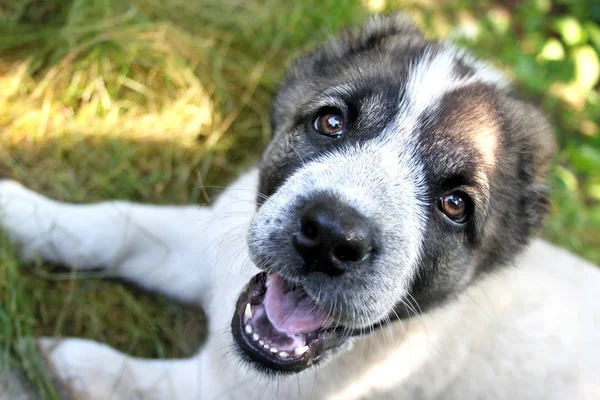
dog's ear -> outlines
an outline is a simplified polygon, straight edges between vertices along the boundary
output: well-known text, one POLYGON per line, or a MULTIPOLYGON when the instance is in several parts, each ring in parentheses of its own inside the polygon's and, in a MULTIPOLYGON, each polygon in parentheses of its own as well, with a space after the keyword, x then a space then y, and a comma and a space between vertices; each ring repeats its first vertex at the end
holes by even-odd
POLYGON ((515 146, 511 148, 517 149, 517 166, 518 178, 521 182, 521 206, 526 238, 537 234, 542 227, 545 219, 551 209, 550 191, 547 182, 548 175, 556 149, 556 144, 553 134, 553 129, 544 115, 535 106, 511 97, 504 102, 503 119, 506 135, 505 139, 517 141, 515 146))
POLYGON ((357 53, 377 47, 384 47, 391 44, 397 45, 400 44, 405 46, 409 41, 417 41, 420 45, 424 39, 423 33, 417 26, 409 15, 405 13, 396 13, 383 16, 377 15, 371 17, 364 23, 361 26, 348 28, 335 38, 331 39, 322 49, 322 53, 333 55, 342 57, 350 53, 357 53))
POLYGON ((407 13, 395 13, 383 16, 377 15, 371 17, 361 25, 347 28, 320 47, 293 62, 284 80, 301 79, 309 75, 316 69, 326 68, 330 64, 352 54, 356 54, 376 48, 397 47, 403 47, 408 52, 411 47, 422 47, 425 41, 424 35, 407 13))

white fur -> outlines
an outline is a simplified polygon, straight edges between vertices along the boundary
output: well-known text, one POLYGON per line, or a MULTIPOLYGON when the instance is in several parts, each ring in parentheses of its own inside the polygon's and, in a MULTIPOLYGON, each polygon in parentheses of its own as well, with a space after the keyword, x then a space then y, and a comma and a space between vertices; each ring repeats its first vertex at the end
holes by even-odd
POLYGON ((110 273, 155 291, 186 300, 196 300, 206 308, 210 322, 208 342, 196 356, 185 360, 146 360, 129 357, 99 343, 78 339, 66 339, 56 342, 46 339, 40 342, 57 374, 77 391, 80 398, 157 399, 352 399, 371 398, 400 399, 596 399, 600 394, 600 347, 597 342, 600 326, 598 295, 600 288, 600 271, 594 266, 539 239, 519 258, 517 268, 508 268, 475 284, 456 300, 439 309, 353 340, 353 348, 320 368, 305 371, 293 377, 270 378, 253 371, 229 352, 232 338, 228 328, 239 291, 257 270, 248 260, 244 235, 253 213, 257 172, 251 171, 225 192, 213 207, 157 207, 118 202, 74 206, 50 200, 9 181, 0 181, 0 216, 3 229, 20 245, 27 260, 38 256, 77 268, 109 266, 110 273))
MULTIPOLYGON (((270 242, 269 237, 276 228, 266 223, 267 219, 278 218, 283 221, 294 220, 299 199, 306 197, 313 198, 322 192, 341 201, 376 223, 382 232, 398 232, 404 244, 401 248, 389 246, 381 261, 377 300, 368 303, 374 309, 370 316, 355 322, 355 328, 370 326, 386 317, 399 298, 403 298, 408 290, 407 283, 411 281, 416 273, 426 224, 423 200, 426 196, 425 187, 417 183, 424 181, 421 170, 415 168, 415 160, 410 152, 402 154, 394 147, 382 146, 378 140, 361 146, 355 146, 343 151, 332 152, 304 165, 287 179, 285 184, 265 202, 258 213, 254 216, 249 235, 251 255, 258 265, 270 242), (392 275, 397 279, 387 279, 392 275)), ((349 300, 348 303, 360 303, 349 300)), ((364 306, 364 299, 360 304, 364 306)))

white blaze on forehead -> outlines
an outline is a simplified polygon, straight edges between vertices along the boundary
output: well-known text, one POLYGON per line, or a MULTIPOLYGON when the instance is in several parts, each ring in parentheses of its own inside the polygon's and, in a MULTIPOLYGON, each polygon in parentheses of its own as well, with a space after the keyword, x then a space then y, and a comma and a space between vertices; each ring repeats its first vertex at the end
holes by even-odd
MULTIPOLYGON (((407 80, 400 95, 401 101, 399 105, 397 115, 393 123, 388 126, 379 139, 380 143, 394 146, 401 152, 409 154, 415 169, 423 169, 417 154, 418 138, 416 131, 421 117, 427 113, 433 113, 441 104, 442 98, 447 94, 469 85, 478 83, 493 86, 501 89, 507 86, 508 82, 504 76, 490 65, 473 57, 468 53, 450 43, 446 43, 443 48, 428 48, 423 55, 409 65, 407 80), (460 63, 471 69, 473 73, 468 73, 463 76, 457 72, 460 63)), ((484 126, 479 132, 472 132, 472 141, 481 152, 485 162, 488 166, 493 164, 496 145, 496 134, 497 126, 484 126)))
MULTIPOLYGON (((427 51, 410 69, 405 95, 399 117, 399 125, 408 129, 407 122, 413 130, 419 118, 426 112, 432 112, 439 106, 443 96, 464 87, 477 83, 490 85, 501 89, 507 86, 508 82, 502 74, 485 62, 477 60, 469 54, 451 44, 446 44, 442 51, 427 51), (458 63, 461 63, 472 70, 472 74, 466 74, 462 76, 456 72, 458 63)), ((486 167, 494 164, 496 145, 496 135, 498 127, 493 121, 488 121, 477 130, 462 133, 469 135, 475 147, 479 149, 486 167)), ((490 105, 482 104, 482 108, 490 105)), ((486 119, 484 114, 482 120, 486 119)))
POLYGON ((416 61, 410 65, 408 77, 399 111, 397 124, 401 128, 414 129, 418 119, 426 110, 430 110, 439 105, 440 101, 445 94, 475 83, 483 83, 502 88, 507 85, 505 78, 493 68, 486 63, 476 60, 467 53, 448 43, 442 50, 436 49, 429 49, 416 61), (473 70, 473 74, 461 77, 456 73, 456 67, 460 61, 473 70))

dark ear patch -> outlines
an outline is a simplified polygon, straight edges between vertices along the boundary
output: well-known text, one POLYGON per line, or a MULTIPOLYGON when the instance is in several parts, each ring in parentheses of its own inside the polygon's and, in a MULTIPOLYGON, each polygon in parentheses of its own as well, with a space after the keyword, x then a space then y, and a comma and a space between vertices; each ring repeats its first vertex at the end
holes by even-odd
POLYGON ((349 28, 342 32, 338 37, 331 40, 323 47, 320 53, 324 54, 333 55, 338 58, 348 54, 356 54, 371 49, 384 46, 393 38, 393 42, 405 43, 411 40, 417 40, 420 42, 424 40, 423 35, 410 16, 404 13, 396 13, 383 16, 373 16, 360 26, 349 28))
POLYGON ((547 120, 537 108, 529 104, 506 95, 503 104, 503 114, 507 141, 515 142, 516 146, 521 152, 521 158, 528 160, 519 165, 521 178, 531 184, 538 183, 545 183, 556 149, 556 145, 552 128, 547 120))
POLYGON ((371 48, 380 46, 392 36, 401 36, 404 41, 410 37, 416 37, 420 39, 424 39, 423 35, 410 16, 404 13, 396 13, 384 16, 373 16, 360 28, 360 32, 350 45, 351 51, 356 52, 371 48))
POLYGON ((551 209, 551 200, 549 194, 550 191, 548 186, 539 184, 531 184, 522 196, 522 200, 525 204, 526 213, 524 223, 525 221, 525 237, 532 237, 539 233, 546 217, 549 213, 551 209))
POLYGON ((409 15, 405 13, 394 13, 382 16, 378 15, 373 16, 360 26, 351 27, 344 30, 315 51, 296 60, 292 66, 287 78, 303 76, 303 72, 312 70, 314 66, 322 66, 351 54, 357 54, 371 49, 392 46, 412 47, 411 42, 416 46, 422 46, 425 41, 422 31, 417 26, 409 15))
POLYGON ((506 96, 503 106, 503 119, 505 130, 504 142, 513 142, 507 147, 518 153, 517 173, 521 188, 521 208, 524 212, 523 219, 526 223, 524 231, 526 238, 531 237, 539 232, 551 208, 551 202, 549 194, 549 189, 545 184, 554 155, 556 147, 552 128, 547 120, 537 108, 522 101, 506 96))

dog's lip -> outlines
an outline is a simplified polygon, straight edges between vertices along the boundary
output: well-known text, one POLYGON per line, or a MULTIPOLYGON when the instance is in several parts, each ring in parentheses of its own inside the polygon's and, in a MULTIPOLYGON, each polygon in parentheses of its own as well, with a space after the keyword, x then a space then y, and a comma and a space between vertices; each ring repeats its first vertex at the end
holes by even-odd
POLYGON ((247 305, 254 306, 261 304, 265 294, 268 274, 264 271, 252 277, 237 302, 231 325, 234 338, 242 351, 242 355, 248 360, 257 363, 264 368, 279 372, 288 373, 299 372, 318 362, 325 351, 341 345, 347 337, 344 327, 339 326, 324 328, 306 334, 306 342, 304 352, 300 355, 287 353, 289 358, 282 358, 277 354, 265 349, 245 331, 246 327, 246 309, 247 305))

